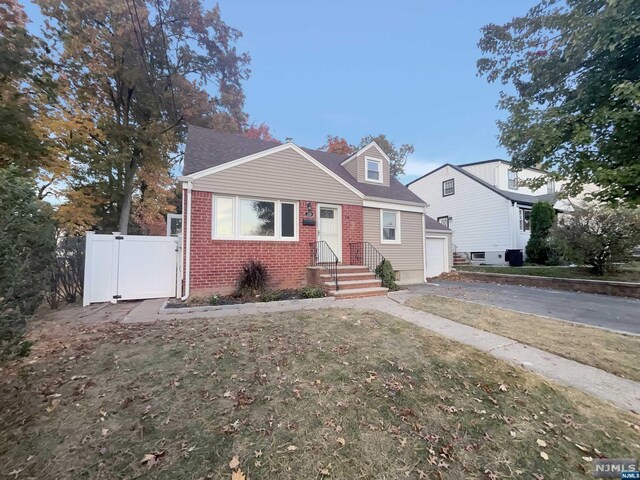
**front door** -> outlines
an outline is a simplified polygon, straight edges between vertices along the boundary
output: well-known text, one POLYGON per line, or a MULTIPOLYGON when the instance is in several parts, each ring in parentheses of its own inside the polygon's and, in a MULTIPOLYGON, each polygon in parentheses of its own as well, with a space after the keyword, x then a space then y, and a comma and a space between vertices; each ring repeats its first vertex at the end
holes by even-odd
MULTIPOLYGON (((318 205, 317 237, 318 241, 322 241, 326 242, 336 255, 341 262, 341 245, 342 241, 341 237, 340 226, 341 221, 340 214, 340 208, 336 206, 332 206, 318 205)), ((322 261, 326 261, 329 259, 319 259, 322 261)))

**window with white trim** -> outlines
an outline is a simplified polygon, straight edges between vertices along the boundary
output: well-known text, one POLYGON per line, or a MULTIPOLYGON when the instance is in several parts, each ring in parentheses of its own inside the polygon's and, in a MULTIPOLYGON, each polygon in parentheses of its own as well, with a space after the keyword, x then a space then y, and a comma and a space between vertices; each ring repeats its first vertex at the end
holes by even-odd
POLYGON ((395 211, 381 210, 381 243, 394 244, 401 244, 400 223, 400 211, 395 211))
POLYGON ((372 182, 383 183, 383 175, 382 160, 365 157, 366 171, 366 180, 372 182))
POLYGON ((549 179, 547 182, 547 192, 548 194, 552 194, 555 193, 555 182, 553 179, 549 179))
POLYGON ((216 196, 214 200, 214 212, 213 216, 214 220, 213 225, 214 233, 214 237, 219 238, 234 238, 234 199, 231 197, 216 196))
POLYGON ((471 252, 471 260, 474 261, 484 261, 485 259, 485 252, 471 252))
POLYGON ((517 190, 518 188, 518 172, 512 170, 508 170, 508 188, 510 189, 517 190))
POLYGON ((298 240, 298 202, 222 196, 215 195, 213 200, 212 239, 268 240, 298 240))
POLYGON ((520 231, 527 232, 531 231, 530 230, 530 221, 531 209, 519 208, 520 224, 520 231))

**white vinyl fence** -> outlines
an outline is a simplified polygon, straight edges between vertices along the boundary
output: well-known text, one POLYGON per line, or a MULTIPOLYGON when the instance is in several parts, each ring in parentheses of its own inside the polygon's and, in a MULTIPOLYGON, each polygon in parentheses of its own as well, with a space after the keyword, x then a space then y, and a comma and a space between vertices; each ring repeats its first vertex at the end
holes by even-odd
POLYGON ((179 237, 123 235, 116 234, 108 235, 87 232, 86 238, 84 288, 83 305, 109 301, 173 297, 177 295, 179 272, 179 237))

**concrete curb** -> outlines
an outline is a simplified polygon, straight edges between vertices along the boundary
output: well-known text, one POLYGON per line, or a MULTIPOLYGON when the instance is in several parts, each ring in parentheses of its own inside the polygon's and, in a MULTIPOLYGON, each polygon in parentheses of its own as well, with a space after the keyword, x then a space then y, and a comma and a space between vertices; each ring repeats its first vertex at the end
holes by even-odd
POLYGON ((551 289, 615 296, 634 298, 640 298, 640 283, 634 282, 606 281, 602 280, 580 279, 565 278, 515 274, 506 274, 487 272, 456 270, 462 279, 468 279, 477 281, 527 286, 551 289))

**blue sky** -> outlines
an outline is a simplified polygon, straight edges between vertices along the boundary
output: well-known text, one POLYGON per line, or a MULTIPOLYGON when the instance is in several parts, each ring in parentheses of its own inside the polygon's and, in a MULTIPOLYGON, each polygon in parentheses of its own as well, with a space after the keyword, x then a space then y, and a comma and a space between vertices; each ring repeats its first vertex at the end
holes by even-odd
MULTIPOLYGON (((504 115, 495 108, 501 86, 476 76, 476 61, 481 56, 477 46, 481 27, 488 23, 503 23, 525 12, 537 2, 530 0, 399 0, 395 2, 376 0, 285 0, 219 0, 223 19, 245 34, 237 46, 251 55, 251 77, 245 85, 246 109, 252 121, 267 123, 278 138, 292 137, 298 145, 314 148, 324 145, 327 134, 341 135, 354 144, 367 134, 384 133, 397 144, 410 143, 415 144, 415 153, 409 160, 403 181, 408 181, 446 162, 462 163, 506 156, 506 152, 498 145, 496 120, 504 115)), ((26 12, 39 24, 37 8, 27 3, 26 12)))

